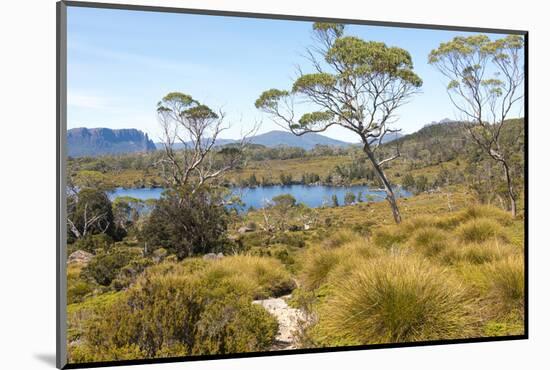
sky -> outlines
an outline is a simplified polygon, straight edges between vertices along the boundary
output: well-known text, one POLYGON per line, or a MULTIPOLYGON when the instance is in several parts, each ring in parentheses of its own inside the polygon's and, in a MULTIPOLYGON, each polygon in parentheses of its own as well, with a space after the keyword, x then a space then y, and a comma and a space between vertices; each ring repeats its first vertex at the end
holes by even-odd
MULTIPOLYGON (((144 131, 154 141, 160 141, 161 130, 156 116, 156 103, 168 93, 175 91, 186 93, 212 108, 221 108, 226 114, 226 122, 232 126, 222 134, 221 138, 236 138, 256 122, 261 122, 258 133, 282 129, 254 107, 254 102, 263 91, 271 88, 290 89, 298 65, 306 71, 310 70, 308 61, 303 56, 305 48, 312 45, 311 22, 148 12, 138 11, 69 7, 67 36, 68 128, 83 127, 134 128, 144 131)), ((447 82, 439 72, 427 63, 427 56, 432 49, 456 36, 469 34, 463 32, 357 25, 347 25, 345 33, 365 39, 384 42, 389 46, 396 46, 406 49, 412 56, 415 71, 424 81, 421 92, 399 110, 395 127, 401 127, 403 133, 413 133, 429 122, 459 118, 446 93, 447 82)), ((357 135, 342 128, 330 128, 324 135, 350 142, 358 142, 357 135)), ((511 116, 522 116, 521 106, 516 106, 511 116)), ((502 35, 489 35, 492 39, 502 35)))

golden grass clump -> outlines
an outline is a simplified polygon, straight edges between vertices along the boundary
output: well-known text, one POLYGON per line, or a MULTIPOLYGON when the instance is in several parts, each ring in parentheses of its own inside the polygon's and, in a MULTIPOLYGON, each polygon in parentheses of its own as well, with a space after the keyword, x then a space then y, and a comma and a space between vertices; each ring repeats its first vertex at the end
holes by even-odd
POLYGON ((502 225, 509 225, 513 222, 513 218, 510 213, 503 210, 494 206, 488 205, 474 205, 467 208, 460 212, 458 216, 461 221, 462 222, 474 219, 484 218, 488 218, 492 219, 496 221, 502 225))
POLYGON ((514 247, 496 240, 490 240, 480 243, 455 244, 448 248, 440 254, 439 259, 445 264, 452 265, 456 265, 461 263, 465 263, 474 265, 478 265, 495 261, 514 253, 514 247))
POLYGON ((378 249, 373 247, 364 240, 358 238, 355 240, 347 243, 337 248, 328 248, 320 246, 310 248, 303 256, 303 261, 301 275, 301 280, 304 289, 308 290, 317 289, 327 282, 330 274, 338 268, 341 272, 344 269, 349 270, 352 266, 365 260, 379 255, 383 252, 378 249))
POLYGON ((437 255, 449 246, 450 242, 448 239, 447 234, 443 231, 434 227, 424 227, 418 229, 412 234, 411 239, 411 245, 417 250, 425 256, 428 257, 436 256, 437 255))
POLYGON ((455 232, 460 241, 466 243, 481 243, 493 239, 498 239, 504 241, 508 239, 506 232, 502 226, 495 220, 487 218, 474 218, 456 228, 455 232))
POLYGON ((407 239, 408 235, 406 231, 398 225, 394 225, 390 226, 384 226, 378 229, 374 234, 372 238, 374 244, 379 247, 386 249, 392 249, 401 247, 407 239))
POLYGON ((323 241, 323 246, 330 248, 335 248, 351 242, 361 240, 361 236, 356 233, 352 231, 347 229, 342 229, 344 230, 340 230, 333 234, 328 238, 323 241))
POLYGON ((515 255, 493 263, 488 266, 486 274, 486 282, 488 286, 488 293, 489 299, 495 302, 494 306, 496 310, 495 316, 500 318, 512 315, 517 314, 523 319, 524 311, 524 293, 525 281, 523 256, 515 255))
POLYGON ((317 327, 313 331, 322 345, 393 343, 468 337, 472 335, 470 313, 470 301, 460 283, 455 280, 449 272, 421 259, 403 256, 393 256, 373 259, 359 265, 348 278, 334 284, 333 294, 319 308, 320 319, 317 327))

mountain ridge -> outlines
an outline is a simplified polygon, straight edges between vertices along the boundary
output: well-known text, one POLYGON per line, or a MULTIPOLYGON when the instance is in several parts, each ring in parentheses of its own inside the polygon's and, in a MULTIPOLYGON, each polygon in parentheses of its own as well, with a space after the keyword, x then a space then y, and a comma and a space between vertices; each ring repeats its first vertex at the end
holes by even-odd
POLYGON ((138 152, 145 152, 157 150, 153 141, 149 139, 148 135, 140 130, 131 128, 127 129, 92 128, 80 127, 67 130, 67 147, 68 155, 72 157, 93 156, 107 155, 138 152))

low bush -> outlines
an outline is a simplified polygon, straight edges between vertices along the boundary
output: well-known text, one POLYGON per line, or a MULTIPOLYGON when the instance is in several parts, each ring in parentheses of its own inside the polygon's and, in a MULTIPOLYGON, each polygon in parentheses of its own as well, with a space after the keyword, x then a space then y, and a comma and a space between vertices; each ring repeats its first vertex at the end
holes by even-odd
POLYGON ((110 249, 114 243, 113 239, 109 236, 105 234, 96 234, 92 235, 87 235, 86 237, 76 240, 71 246, 71 251, 82 250, 90 253, 94 253, 101 250, 105 251, 110 249))
POLYGON ((81 266, 72 265, 67 267, 67 304, 71 304, 81 302, 85 299, 84 298, 93 292, 95 288, 94 284, 86 280, 80 278, 81 266))
POLYGON ((139 248, 117 247, 107 251, 102 251, 92 258, 86 267, 83 268, 82 273, 86 278, 91 278, 100 285, 109 286, 119 273, 121 269, 132 261, 141 258, 141 251, 139 248))
POLYGON ((349 277, 336 283, 331 295, 319 308, 319 322, 314 330, 318 341, 322 345, 393 343, 467 337, 472 334, 470 314, 470 303, 461 285, 450 276, 448 272, 424 261, 408 257, 401 256, 373 259, 357 266, 349 277))
POLYGON ((290 233, 286 232, 284 233, 277 233, 270 241, 271 244, 282 244, 298 248, 303 248, 306 244, 303 235, 296 233, 290 233))
POLYGON ((192 261, 180 264, 160 264, 149 268, 139 280, 127 290, 122 299, 115 303, 99 310, 96 316, 102 319, 88 321, 79 346, 69 348, 69 359, 97 360, 96 353, 102 361, 119 359, 120 354, 139 353, 140 357, 153 358, 158 357, 234 353, 266 350, 272 344, 278 329, 277 321, 261 306, 252 304, 252 300, 258 281, 267 280, 272 266, 253 263, 254 258, 237 261, 232 258, 225 258, 218 261, 192 261), (251 273, 257 281, 251 281, 251 273))

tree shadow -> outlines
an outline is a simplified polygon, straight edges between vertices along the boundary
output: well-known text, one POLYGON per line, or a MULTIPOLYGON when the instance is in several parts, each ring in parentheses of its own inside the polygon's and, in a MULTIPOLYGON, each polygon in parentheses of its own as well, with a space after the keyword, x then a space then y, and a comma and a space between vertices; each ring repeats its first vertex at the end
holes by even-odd
POLYGON ((57 366, 56 365, 56 355, 51 353, 43 353, 41 354, 34 354, 34 358, 44 363, 53 367, 57 366))

